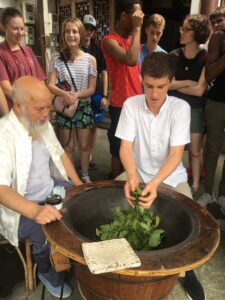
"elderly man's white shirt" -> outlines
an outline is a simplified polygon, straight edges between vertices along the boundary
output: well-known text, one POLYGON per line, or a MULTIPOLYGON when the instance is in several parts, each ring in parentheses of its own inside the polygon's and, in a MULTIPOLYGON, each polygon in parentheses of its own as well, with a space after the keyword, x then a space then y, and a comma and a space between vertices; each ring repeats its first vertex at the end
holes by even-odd
MULTIPOLYGON (((175 97, 167 96, 165 101, 160 109, 159 114, 155 116, 151 113, 146 104, 145 95, 137 95, 139 96, 130 97, 124 104, 120 117, 116 132, 117 137, 123 140, 133 142, 133 147, 136 167, 144 182, 146 183, 151 180, 168 157, 170 146, 175 146, 184 145, 190 142, 190 106, 184 101, 175 97)), ((174 172, 164 180, 164 183, 174 187, 178 185, 179 183, 187 181, 187 173, 181 161, 180 163, 174 172)))
MULTIPOLYGON (((11 110, 9 114, 4 117, 0 120, 0 185, 5 185, 10 187, 21 195, 23 196, 25 192, 32 159, 32 139, 25 128, 20 122, 12 110, 11 110)), ((62 162, 61 157, 64 151, 57 139, 50 123, 48 123, 48 129, 42 138, 50 154, 51 159, 50 162, 50 167, 51 175, 62 180, 68 180, 67 174, 62 162)), ((18 227, 20 218, 20 214, 8 209, 4 206, 0 204, 0 232, 14 245, 18 245, 18 227)))

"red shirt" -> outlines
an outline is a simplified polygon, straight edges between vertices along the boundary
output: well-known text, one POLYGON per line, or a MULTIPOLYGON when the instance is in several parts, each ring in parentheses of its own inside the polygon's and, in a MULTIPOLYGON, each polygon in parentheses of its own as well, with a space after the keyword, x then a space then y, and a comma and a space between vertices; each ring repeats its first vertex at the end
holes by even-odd
MULTIPOLYGON (((5 41, 0 44, 0 81, 7 80, 13 85, 14 81, 22 76, 29 75, 35 76, 41 80, 45 80, 46 77, 38 61, 31 48, 24 45, 20 45, 20 49, 13 51, 11 51, 9 47, 5 41)), ((12 101, 9 99, 7 99, 8 104, 10 109, 12 106, 12 101)))
POLYGON ((119 62, 112 57, 104 48, 103 44, 106 39, 112 39, 117 41, 120 46, 127 51, 129 50, 131 43, 131 37, 125 39, 115 32, 108 35, 103 38, 102 43, 102 49, 103 53, 106 63, 107 67, 107 71, 109 75, 111 86, 112 91, 110 99, 110 104, 115 107, 122 107, 125 100, 129 97, 142 93, 140 75, 140 67, 137 59, 137 65, 132 67, 119 62))

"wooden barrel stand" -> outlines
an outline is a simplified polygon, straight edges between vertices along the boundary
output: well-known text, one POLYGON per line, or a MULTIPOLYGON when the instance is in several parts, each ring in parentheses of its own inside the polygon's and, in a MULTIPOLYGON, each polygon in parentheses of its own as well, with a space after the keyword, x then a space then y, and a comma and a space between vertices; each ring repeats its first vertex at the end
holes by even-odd
POLYGON ((178 274, 167 276, 156 277, 156 276, 143 277, 139 276, 134 277, 115 274, 116 273, 110 273, 95 275, 91 274, 86 266, 79 264, 75 264, 74 272, 78 282, 81 293, 87 300, 101 300, 105 299, 116 300, 135 300, 139 299, 144 300, 167 300, 176 283, 178 276, 178 274))

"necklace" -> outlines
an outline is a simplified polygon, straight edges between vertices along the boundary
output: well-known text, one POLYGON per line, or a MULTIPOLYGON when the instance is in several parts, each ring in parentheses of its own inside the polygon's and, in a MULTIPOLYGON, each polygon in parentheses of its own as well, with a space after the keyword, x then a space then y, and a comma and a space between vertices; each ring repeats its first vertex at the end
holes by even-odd
POLYGON ((199 48, 198 50, 196 53, 195 52, 193 56, 192 54, 190 58, 190 54, 189 56, 184 52, 186 52, 186 48, 184 46, 183 50, 183 54, 186 62, 185 61, 185 66, 184 70, 187 71, 189 70, 188 62, 191 60, 192 60, 196 57, 200 50, 199 48))
POLYGON ((188 64, 188 60, 185 54, 185 46, 183 49, 183 54, 185 63, 185 67, 184 70, 187 71, 189 70, 188 64))

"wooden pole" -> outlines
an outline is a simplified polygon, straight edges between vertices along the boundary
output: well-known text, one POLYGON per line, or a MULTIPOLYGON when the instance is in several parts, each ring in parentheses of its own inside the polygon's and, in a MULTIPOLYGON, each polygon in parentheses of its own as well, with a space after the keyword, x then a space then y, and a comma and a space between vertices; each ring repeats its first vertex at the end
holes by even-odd
POLYGON ((201 3, 201 9, 200 13, 206 15, 208 18, 213 9, 215 9, 218 5, 218 0, 212 0, 210 1, 206 0, 202 0, 201 3))
POLYGON ((46 48, 45 41, 45 34, 44 23, 43 14, 44 16, 43 7, 43 0, 41 1, 37 1, 37 5, 38 21, 37 25, 38 27, 38 31, 39 35, 37 39, 40 45, 40 62, 44 71, 46 71, 46 61, 45 54, 46 48))

